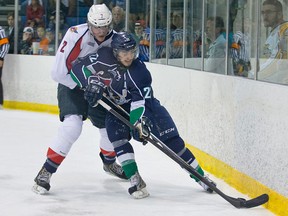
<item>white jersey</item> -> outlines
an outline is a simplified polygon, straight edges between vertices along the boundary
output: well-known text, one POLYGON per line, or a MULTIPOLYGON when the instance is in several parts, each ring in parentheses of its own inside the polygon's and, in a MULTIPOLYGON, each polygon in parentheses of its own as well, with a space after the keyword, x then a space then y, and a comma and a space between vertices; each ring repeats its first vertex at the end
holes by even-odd
POLYGON ((76 83, 72 79, 69 73, 72 65, 75 60, 79 57, 83 57, 89 54, 96 53, 99 48, 103 46, 111 46, 112 37, 115 32, 113 30, 109 32, 105 39, 102 43, 97 42, 94 37, 90 32, 88 28, 88 24, 86 23, 75 26, 70 27, 66 33, 57 51, 55 58, 55 62, 52 69, 51 74, 53 80, 66 86, 72 89, 76 87, 76 83))

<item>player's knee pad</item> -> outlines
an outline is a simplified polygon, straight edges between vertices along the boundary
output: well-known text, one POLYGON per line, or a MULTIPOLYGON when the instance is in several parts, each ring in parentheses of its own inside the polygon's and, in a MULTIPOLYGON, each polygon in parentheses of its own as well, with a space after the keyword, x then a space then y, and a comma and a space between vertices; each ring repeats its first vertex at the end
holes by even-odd
POLYGON ((63 156, 67 155, 72 145, 79 137, 82 131, 82 124, 83 126, 82 116, 76 115, 67 115, 69 116, 65 116, 64 120, 61 124, 58 130, 58 133, 56 137, 51 144, 50 147, 52 149, 57 153, 63 156))

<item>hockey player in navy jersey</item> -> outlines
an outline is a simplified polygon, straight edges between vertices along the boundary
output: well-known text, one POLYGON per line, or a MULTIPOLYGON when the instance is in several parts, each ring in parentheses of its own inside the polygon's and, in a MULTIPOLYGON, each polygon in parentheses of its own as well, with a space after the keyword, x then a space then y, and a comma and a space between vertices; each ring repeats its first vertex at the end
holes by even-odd
MULTIPOLYGON (((145 134, 151 132, 195 169, 204 177, 204 172, 190 150, 186 148, 183 140, 180 136, 173 120, 168 112, 153 95, 153 90, 151 84, 152 80, 151 75, 143 62, 137 58, 138 54, 138 46, 132 35, 126 32, 122 32, 114 35, 112 40, 111 47, 104 47, 99 49, 96 54, 88 56, 80 60, 73 66, 70 74, 79 87, 85 90, 84 96, 91 106, 97 106, 98 100, 102 98, 102 93, 106 91, 112 101, 127 111, 130 115, 130 122, 136 126, 137 130, 132 131, 134 139, 141 141, 145 141, 145 134)), ((131 138, 129 127, 111 113, 107 113, 105 123, 108 136, 113 145, 118 158, 126 175, 130 180, 131 186, 128 190, 130 194, 136 198, 143 198, 148 196, 146 185, 139 173, 134 156, 134 152, 132 146, 129 142, 131 138)), ((211 189, 195 177, 191 175, 205 190, 212 193, 211 189)), ((212 182, 207 176, 205 178, 212 182)))
POLYGON ((77 58, 82 57, 95 52, 101 47, 106 46, 110 46, 112 37, 115 32, 110 27, 112 19, 112 14, 105 4, 99 4, 91 6, 87 16, 87 23, 75 26, 69 28, 60 45, 55 57, 55 62, 51 73, 52 77, 58 84, 58 92, 57 96, 61 123, 58 130, 58 133, 52 141, 49 146, 45 163, 34 180, 35 183, 32 189, 36 194, 44 194, 48 192, 50 188, 50 179, 53 173, 55 173, 69 152, 73 144, 77 140, 81 133, 82 129, 83 121, 88 117, 95 126, 99 128, 101 137, 100 142, 101 158, 103 161, 103 167, 105 171, 118 177, 125 179, 127 178, 120 165, 115 162, 116 156, 113 146, 108 138, 105 127, 105 123, 106 109, 99 107, 90 107, 84 97, 84 93, 71 78, 69 74, 72 64, 77 58))

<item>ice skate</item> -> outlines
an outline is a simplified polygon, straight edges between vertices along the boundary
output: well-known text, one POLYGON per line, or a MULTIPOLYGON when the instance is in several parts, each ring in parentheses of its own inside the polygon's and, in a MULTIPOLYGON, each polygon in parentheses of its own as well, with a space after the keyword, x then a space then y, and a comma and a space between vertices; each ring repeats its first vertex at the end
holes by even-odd
POLYGON ((129 180, 130 180, 131 186, 128 190, 129 194, 133 196, 136 199, 141 199, 146 197, 150 195, 149 194, 146 188, 146 184, 141 177, 137 171, 129 180))
POLYGON ((35 183, 33 187, 32 186, 32 191, 36 193, 42 195, 47 194, 50 188, 50 179, 52 175, 51 173, 47 171, 43 166, 42 168, 39 172, 35 179, 34 178, 35 183))
POLYGON ((121 166, 115 162, 111 164, 103 164, 103 167, 104 171, 111 175, 118 177, 122 179, 128 180, 128 179, 123 170, 121 166))
MULTIPOLYGON (((201 181, 198 181, 197 183, 202 186, 204 190, 210 193, 213 193, 213 190, 208 186, 201 181)), ((212 180, 207 177, 209 176, 204 176, 204 178, 210 182, 212 184, 216 186, 216 183, 212 181, 212 180)))

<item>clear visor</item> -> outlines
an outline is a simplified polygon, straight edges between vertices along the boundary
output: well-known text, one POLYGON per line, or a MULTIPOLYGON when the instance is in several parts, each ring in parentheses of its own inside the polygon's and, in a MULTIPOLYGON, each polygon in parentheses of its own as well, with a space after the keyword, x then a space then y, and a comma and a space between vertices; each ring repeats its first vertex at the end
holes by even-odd
POLYGON ((93 26, 92 24, 91 28, 94 30, 110 30, 110 25, 104 26, 93 26))
POLYGON ((137 58, 139 54, 139 52, 138 47, 134 47, 136 48, 127 51, 127 50, 118 49, 116 52, 116 55, 118 59, 133 59, 133 60, 137 58))
POLYGON ((111 29, 111 25, 110 24, 108 25, 102 26, 98 26, 91 24, 93 23, 88 22, 88 24, 91 29, 92 31, 92 29, 97 31, 98 30, 110 30, 111 29))

